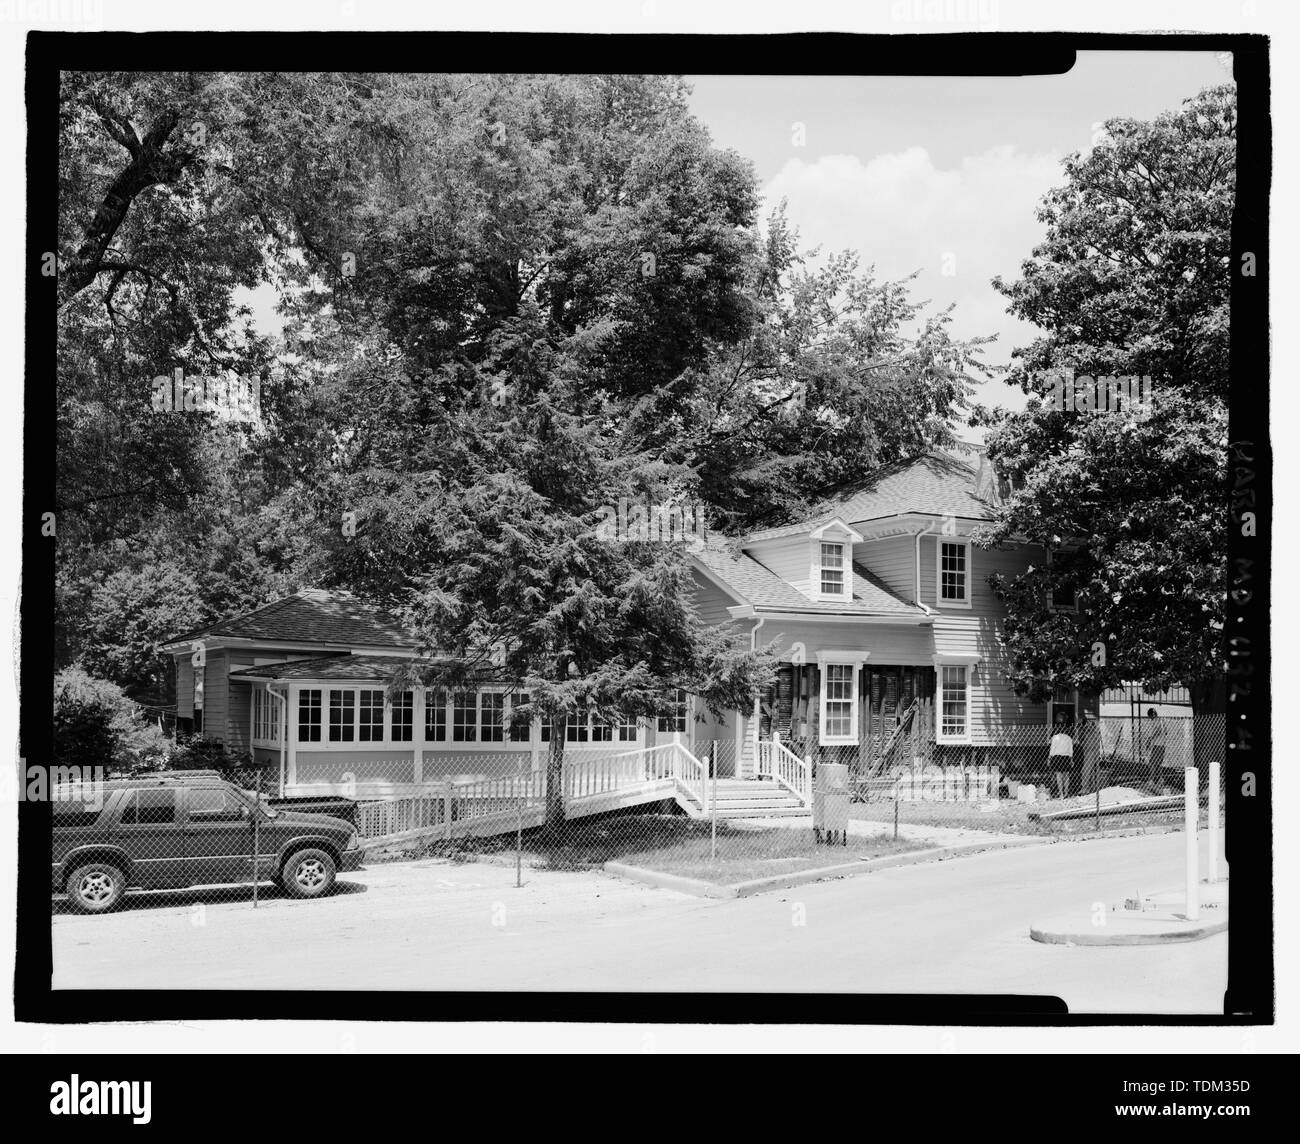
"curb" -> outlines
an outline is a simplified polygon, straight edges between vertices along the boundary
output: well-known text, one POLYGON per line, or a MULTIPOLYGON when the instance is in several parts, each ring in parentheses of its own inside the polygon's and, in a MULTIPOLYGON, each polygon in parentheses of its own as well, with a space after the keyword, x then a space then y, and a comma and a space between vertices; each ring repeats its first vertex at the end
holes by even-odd
POLYGON ((1171 930, 1155 933, 1121 933, 1103 934, 1095 932, 1069 933, 1040 929, 1031 925, 1030 930, 1031 939, 1040 943, 1098 947, 1105 946, 1132 946, 1173 944, 1197 941, 1227 931, 1229 922, 1226 917, 1221 921, 1179 930, 1171 930))
POLYGON ((603 868, 606 872, 657 887, 713 899, 737 899, 775 890, 786 889, 824 880, 854 876, 888 868, 907 866, 971 855, 976 853, 1046 844, 1047 840, 1032 838, 1023 842, 971 843, 950 847, 940 847, 817 868, 730 884, 719 884, 617 862, 606 862, 603 868))

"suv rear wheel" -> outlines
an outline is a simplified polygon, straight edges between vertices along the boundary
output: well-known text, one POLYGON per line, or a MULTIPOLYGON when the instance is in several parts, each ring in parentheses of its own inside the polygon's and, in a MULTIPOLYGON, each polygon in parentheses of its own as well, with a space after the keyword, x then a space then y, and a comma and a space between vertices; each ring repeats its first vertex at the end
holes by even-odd
POLYGON ((90 862, 77 867, 68 879, 67 890, 70 905, 74 910, 84 913, 105 913, 116 907, 124 896, 126 881, 121 868, 109 862, 90 862))
POLYGON ((285 892, 291 896, 301 898, 312 898, 322 896, 328 892, 334 883, 336 871, 336 863, 329 853, 320 849, 309 848, 295 852, 286 862, 280 880, 285 892))

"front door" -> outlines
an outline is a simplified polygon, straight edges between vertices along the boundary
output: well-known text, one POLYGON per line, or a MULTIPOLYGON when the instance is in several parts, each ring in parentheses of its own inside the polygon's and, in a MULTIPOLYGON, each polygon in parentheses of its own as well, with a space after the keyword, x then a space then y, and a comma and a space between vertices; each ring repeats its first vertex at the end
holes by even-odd
POLYGON ((194 787, 188 789, 188 819, 185 832, 187 876, 191 885, 205 885, 244 881, 250 879, 253 832, 249 806, 232 791, 222 787, 194 787))

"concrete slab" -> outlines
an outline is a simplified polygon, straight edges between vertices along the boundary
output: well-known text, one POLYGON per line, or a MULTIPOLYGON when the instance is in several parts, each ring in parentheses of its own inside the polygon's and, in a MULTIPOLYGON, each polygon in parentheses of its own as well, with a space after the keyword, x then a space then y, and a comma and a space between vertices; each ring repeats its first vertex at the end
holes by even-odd
POLYGON ((1200 890, 1198 918, 1187 918, 1186 890, 1172 890, 1131 897, 1118 904, 1086 911, 1078 910, 1048 918, 1030 925, 1030 935, 1033 940, 1044 943, 1083 946, 1156 945, 1200 940, 1224 932, 1228 927, 1228 898, 1226 880, 1215 884, 1203 883, 1200 890))

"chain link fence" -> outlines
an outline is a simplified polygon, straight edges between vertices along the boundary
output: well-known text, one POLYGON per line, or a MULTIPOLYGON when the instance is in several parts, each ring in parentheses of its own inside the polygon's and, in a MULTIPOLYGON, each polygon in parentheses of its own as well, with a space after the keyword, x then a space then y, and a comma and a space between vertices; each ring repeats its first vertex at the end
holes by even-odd
POLYGON ((1148 719, 1092 718, 1071 729, 1015 728, 987 743, 923 748, 887 767, 850 751, 798 741, 673 737, 652 747, 614 743, 565 750, 558 793, 551 789, 546 752, 520 751, 494 759, 488 774, 482 756, 439 757, 442 778, 382 797, 335 794, 280 798, 266 769, 166 772, 62 787, 55 801, 54 890, 59 907, 98 913, 124 903, 127 889, 190 900, 312 898, 349 888, 346 875, 365 863, 429 858, 513 863, 521 881, 526 869, 595 869, 614 862, 726 885, 918 850, 995 845, 1030 834, 1052 838, 1182 827, 1184 769, 1196 763, 1204 825, 1209 760, 1223 760, 1224 716, 1148 719))

